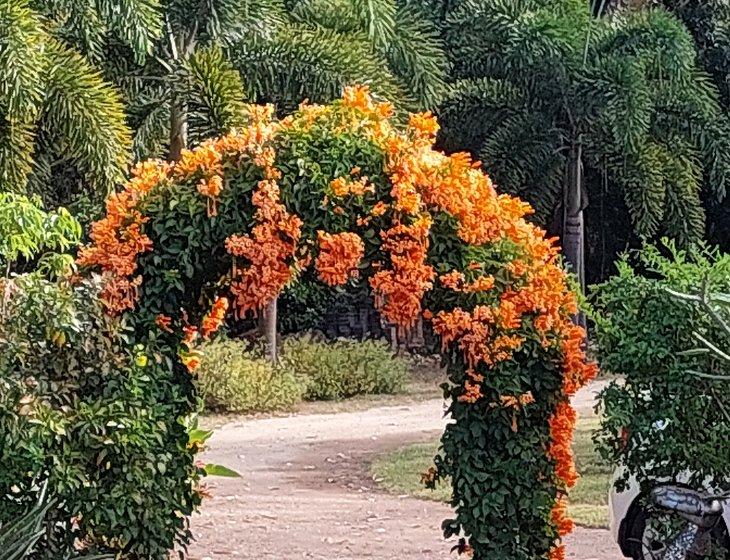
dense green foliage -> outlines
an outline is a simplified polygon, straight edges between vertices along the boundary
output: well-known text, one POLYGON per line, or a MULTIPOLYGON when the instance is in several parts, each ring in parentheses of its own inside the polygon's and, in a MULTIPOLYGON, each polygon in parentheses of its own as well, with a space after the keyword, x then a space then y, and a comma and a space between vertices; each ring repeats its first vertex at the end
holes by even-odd
POLYGON ((129 332, 120 321, 109 317, 99 296, 100 284, 98 277, 82 281, 69 274, 72 258, 52 251, 72 248, 79 240, 81 227, 63 208, 51 214, 38 209, 38 201, 8 193, 0 195, 0 262, 6 270, 24 268, 30 272, 0 278, 0 502, 0 523, 11 523, 35 503, 42 486, 54 497, 55 505, 47 512, 41 539, 29 557, 50 560, 64 559, 74 554, 76 538, 91 551, 125 551, 129 558, 148 558, 150 553, 164 557, 173 538, 186 542, 186 521, 176 513, 190 514, 200 500, 191 487, 199 472, 193 465, 186 427, 178 422, 173 396, 178 390, 167 373, 171 365, 151 348, 128 346, 129 332))
POLYGON ((727 483, 730 472, 730 448, 727 444, 727 435, 730 431, 730 413, 727 408, 727 377, 714 379, 713 375, 727 373, 727 364, 701 343, 705 338, 724 350, 730 346, 727 328, 712 318, 718 304, 710 303, 713 313, 709 313, 701 302, 678 296, 673 292, 696 296, 702 293, 728 292, 730 288, 730 256, 713 252, 674 252, 667 258, 651 246, 641 254, 634 267, 626 260, 619 262, 619 275, 597 288, 595 294, 596 309, 602 318, 597 321, 598 353, 602 369, 622 375, 623 383, 614 382, 601 394, 604 418, 597 440, 605 459, 628 466, 627 474, 634 474, 645 488, 657 479, 674 479, 684 471, 691 473, 689 483, 700 487, 706 478, 721 486, 727 483))
POLYGON ((302 400, 303 382, 295 376, 293 371, 287 368, 279 368, 255 352, 248 351, 244 342, 233 340, 223 340, 205 345, 196 384, 207 411, 215 411, 245 413, 263 412, 290 408, 302 400))
POLYGON ((292 111, 302 100, 327 101, 339 96, 345 84, 368 83, 380 95, 409 107, 434 107, 442 92, 446 63, 433 25, 414 3, 403 0, 344 0, 330 3, 313 0, 255 0, 241 4, 238 0, 150 2, 138 1, 88 5, 84 10, 60 0, 42 3, 44 15, 56 24, 55 34, 95 62, 122 91, 134 133, 134 152, 137 157, 160 156, 170 151, 177 158, 180 147, 245 124, 242 101, 275 102, 281 111, 292 111))
POLYGON ((0 5, 0 142, 0 191, 41 194, 48 204, 74 203, 82 208, 89 201, 99 204, 123 178, 131 146, 130 133, 125 123, 124 109, 118 92, 106 82, 92 64, 53 34, 55 27, 34 10, 28 0, 1 0, 0 5))
MULTIPOLYGON (((453 492, 451 503, 459 514, 454 519, 446 520, 442 525, 446 537, 458 536, 462 528, 470 535, 469 543, 475 551, 475 557, 487 559, 496 557, 513 560, 531 560, 542 557, 553 545, 557 537, 556 530, 535 531, 549 514, 555 499, 560 492, 558 484, 553 481, 553 461, 544 453, 537 453, 538 449, 546 449, 550 442, 550 429, 542 419, 549 416, 560 388, 560 371, 544 363, 544 350, 536 343, 518 352, 512 360, 503 363, 490 374, 490 391, 497 400, 501 394, 519 394, 527 390, 533 391, 539 404, 526 407, 517 413, 511 408, 492 406, 487 400, 473 404, 459 401, 459 386, 465 379, 452 373, 444 394, 450 403, 449 412, 455 422, 447 424, 436 464, 439 477, 451 477, 453 492), (520 438, 516 438, 513 423, 517 414, 520 438), (500 523, 483 523, 485 519, 500 519, 500 523)), ((446 355, 446 362, 451 372, 465 366, 457 352, 446 355)))
POLYGON ((35 274, 13 278, 0 321, 0 456, 3 467, 0 471, 0 520, 10 521, 34 501, 40 484, 46 480, 50 491, 59 501, 49 513, 47 525, 52 527, 34 558, 57 559, 71 552, 77 537, 93 551, 123 550, 132 558, 164 557, 175 534, 184 537, 185 520, 174 513, 190 514, 200 501, 188 482, 197 473, 187 446, 186 427, 178 423, 174 405, 162 397, 178 390, 165 374, 170 363, 154 356, 146 357, 140 347, 135 357, 126 350, 126 334, 119 322, 108 317, 99 299, 99 286, 92 280, 74 286, 66 281, 50 282, 35 274), (70 519, 76 518, 79 528, 73 532, 70 519))
POLYGON ((300 378, 305 387, 304 398, 311 400, 328 400, 348 397, 359 394, 387 394, 402 391, 408 378, 409 364, 405 358, 394 356, 387 342, 374 340, 358 341, 348 340, 326 341, 304 336, 286 339, 283 347, 282 367, 300 378))
POLYGON ((54 252, 67 250, 79 243, 81 235, 81 225, 63 207, 54 212, 46 212, 40 208, 41 201, 37 198, 28 198, 22 195, 0 192, 0 266, 8 277, 9 272, 24 264, 31 264, 45 272, 58 272, 71 264, 71 257, 54 252))
POLYGON ((453 86, 440 109, 442 126, 441 143, 448 150, 468 150, 480 158, 498 185, 534 204, 543 223, 553 227, 560 222, 570 147, 579 146, 584 173, 582 206, 588 206, 586 218, 589 281, 604 278, 614 255, 631 243, 666 233, 684 244, 703 238, 706 220, 701 198, 723 200, 730 175, 730 128, 712 81, 696 66, 695 42, 680 21, 662 9, 643 9, 594 18, 587 1, 575 0, 514 2, 509 0, 443 2, 442 29, 452 67, 453 86))
POLYGON ((723 104, 726 110, 730 110, 730 47, 730 4, 723 0, 705 0, 701 2, 681 0, 662 0, 661 4, 679 18, 693 35, 697 47, 699 62, 713 79, 720 93, 723 104))
MULTIPOLYGON (((730 4, 723 0, 708 0, 701 2, 688 2, 680 0, 663 0, 662 4, 680 18, 693 35, 698 52, 698 61, 713 80, 720 93, 720 98, 726 113, 730 115, 730 4)), ((711 241, 720 245, 724 251, 730 251, 730 206, 725 199, 715 199, 711 198, 707 201, 708 209, 708 233, 711 241)))

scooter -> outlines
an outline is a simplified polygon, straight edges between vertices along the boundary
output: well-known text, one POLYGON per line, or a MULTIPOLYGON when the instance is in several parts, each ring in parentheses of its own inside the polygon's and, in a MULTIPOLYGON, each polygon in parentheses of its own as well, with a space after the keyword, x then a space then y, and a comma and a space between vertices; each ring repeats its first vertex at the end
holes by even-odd
MULTIPOLYGON (((718 541, 726 536, 719 529, 725 527, 722 523, 724 507, 723 502, 729 498, 730 494, 714 495, 700 492, 680 486, 665 485, 656 487, 649 493, 643 517, 639 522, 643 524, 640 543, 633 543, 634 556, 635 560, 724 560, 730 558, 730 553, 726 547, 726 543, 718 541)), ((635 527, 634 535, 638 536, 639 527, 635 527)))

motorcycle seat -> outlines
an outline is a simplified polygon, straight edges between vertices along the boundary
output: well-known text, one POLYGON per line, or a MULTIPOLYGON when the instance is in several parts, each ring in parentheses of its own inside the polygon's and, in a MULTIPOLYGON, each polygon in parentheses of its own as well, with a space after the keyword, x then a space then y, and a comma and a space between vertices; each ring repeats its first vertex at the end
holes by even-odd
POLYGON ((650 494, 650 501, 656 505, 662 508, 698 518, 719 517, 722 515, 723 509, 722 503, 715 498, 694 490, 688 488, 677 486, 667 485, 653 488, 650 494))

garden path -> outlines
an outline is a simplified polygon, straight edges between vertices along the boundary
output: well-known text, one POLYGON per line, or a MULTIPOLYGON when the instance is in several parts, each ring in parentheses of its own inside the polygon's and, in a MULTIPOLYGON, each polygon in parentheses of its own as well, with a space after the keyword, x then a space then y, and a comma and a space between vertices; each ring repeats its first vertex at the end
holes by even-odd
MULTIPOLYGON (((432 560, 449 558, 450 543, 440 537, 440 522, 451 513, 445 504, 386 494, 379 490, 368 471, 368 464, 378 455, 411 443, 433 440, 444 426, 442 401, 431 399, 423 402, 333 414, 313 414, 234 421, 217 428, 204 459, 235 468, 243 475, 238 479, 210 479, 209 487, 214 497, 206 501, 201 514, 194 517, 192 527, 197 540, 190 550, 191 560, 266 559, 288 560, 303 559, 326 560, 432 560)), ((580 560, 617 560, 621 558, 607 531, 578 528, 567 541, 569 558, 580 560)), ((595 384, 575 397, 577 409, 590 410, 595 384)))

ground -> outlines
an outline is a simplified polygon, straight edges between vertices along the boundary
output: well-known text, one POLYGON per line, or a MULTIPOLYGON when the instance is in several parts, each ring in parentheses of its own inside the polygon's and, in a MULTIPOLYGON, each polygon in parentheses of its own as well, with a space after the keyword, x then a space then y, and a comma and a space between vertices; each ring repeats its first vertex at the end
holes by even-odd
MULTIPOLYGON (((432 560, 448 558, 451 544, 440 537, 440 522, 451 514, 446 504, 386 493, 370 475, 370 463, 384 454, 412 443, 433 441, 444 425, 442 400, 430 399, 425 401, 367 408, 351 412, 294 415, 286 417, 240 420, 227 423, 217 429, 204 459, 234 468, 242 474, 241 479, 211 479, 209 486, 213 496, 194 519, 192 527, 197 540, 190 550, 192 560, 249 559, 275 558, 279 560, 309 559, 324 560, 366 559, 383 560, 432 560)), ((620 560, 621 556, 605 530, 579 528, 567 541, 569 558, 581 560, 620 560)), ((575 401, 578 409, 589 410, 592 401, 591 391, 584 391, 575 401)))
MULTIPOLYGON (((573 447, 575 451, 580 478, 577 484, 570 492, 569 515, 580 526, 595 528, 607 528, 609 521, 607 501, 613 469, 610 465, 602 461, 592 441, 593 434, 600 424, 598 417, 582 414, 577 425, 573 447)), ((438 435, 433 441, 426 443, 415 443, 378 457, 371 466, 371 472, 379 485, 392 493, 403 494, 425 499, 447 502, 451 499, 450 481, 446 480, 438 484, 434 490, 425 488, 417 474, 424 472, 433 464, 433 459, 439 446, 438 435)))

